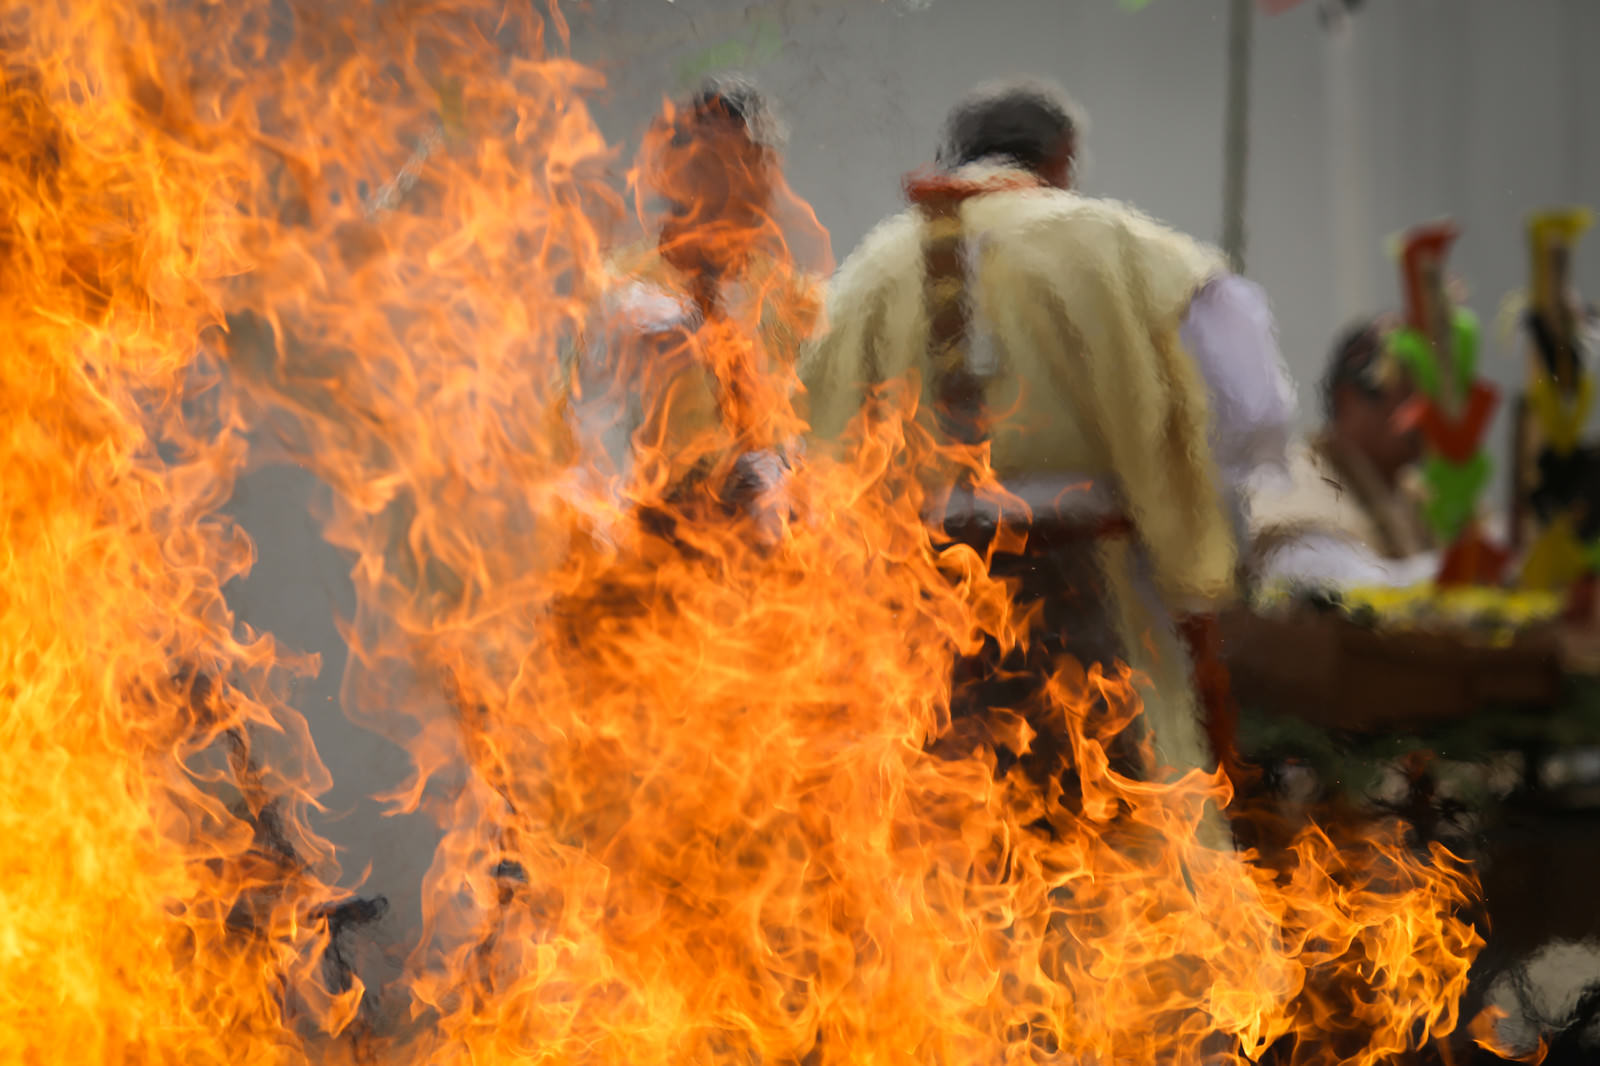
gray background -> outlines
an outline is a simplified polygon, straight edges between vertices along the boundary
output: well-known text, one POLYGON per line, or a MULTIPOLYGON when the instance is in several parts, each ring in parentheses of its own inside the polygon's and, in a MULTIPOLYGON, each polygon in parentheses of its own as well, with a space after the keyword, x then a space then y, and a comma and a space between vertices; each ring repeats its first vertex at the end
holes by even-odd
MULTIPOLYGON (((1343 35, 1324 31, 1311 0, 1292 12, 1256 20, 1246 271, 1267 286, 1276 306, 1286 356, 1310 403, 1330 340, 1346 319, 1399 299, 1385 238, 1409 224, 1449 213, 1466 227, 1453 262, 1490 334, 1485 368, 1508 385, 1521 374, 1516 350, 1491 332, 1500 301, 1524 279, 1523 217, 1531 207, 1576 201, 1600 204, 1600 153, 1595 117, 1600 98, 1600 0, 1369 0, 1343 35)), ((606 71, 611 86, 595 107, 609 137, 630 145, 664 94, 679 91, 704 67, 743 66, 777 96, 791 129, 788 167, 793 186, 813 203, 842 258, 877 218, 896 209, 899 176, 930 157, 943 111, 970 84, 1010 72, 1049 75, 1064 84, 1090 112, 1086 190, 1127 199, 1181 228, 1213 240, 1220 235, 1227 0, 1158 0, 1132 14, 1112 0, 807 0, 751 4, 712 0, 595 0, 572 15, 574 54, 606 71)), ((233 596, 245 620, 297 648, 322 652, 323 672, 297 693, 335 780, 322 829, 341 846, 348 876, 372 866, 369 886, 391 896, 388 936, 401 941, 416 918, 418 887, 437 834, 420 818, 385 818, 370 797, 402 779, 407 761, 399 748, 344 721, 336 699, 345 656, 332 619, 352 606, 346 562, 324 545, 308 509, 313 489, 303 471, 278 469, 253 474, 242 482, 232 508, 258 542, 260 563, 233 596)), ((1600 296, 1600 233, 1583 245, 1577 275, 1600 296)))

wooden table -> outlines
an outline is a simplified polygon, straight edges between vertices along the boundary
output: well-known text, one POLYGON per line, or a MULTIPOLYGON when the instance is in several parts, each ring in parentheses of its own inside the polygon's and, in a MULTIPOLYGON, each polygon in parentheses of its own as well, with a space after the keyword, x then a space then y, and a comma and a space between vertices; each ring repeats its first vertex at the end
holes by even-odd
POLYGON ((1224 660, 1229 664, 1234 691, 1240 702, 1299 717, 1317 726, 1356 733, 1389 733, 1423 729, 1492 708, 1519 707, 1534 713, 1560 703, 1566 677, 1562 633, 1553 625, 1526 630, 1505 646, 1468 634, 1375 630, 1336 611, 1305 608, 1265 616, 1241 609, 1226 613, 1221 621, 1224 660))

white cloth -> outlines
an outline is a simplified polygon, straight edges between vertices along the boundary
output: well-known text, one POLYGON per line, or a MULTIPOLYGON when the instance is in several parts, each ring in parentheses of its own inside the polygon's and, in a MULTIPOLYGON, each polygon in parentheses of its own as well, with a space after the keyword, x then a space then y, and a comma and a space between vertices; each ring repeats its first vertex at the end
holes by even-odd
MULTIPOLYGON (((1379 475, 1363 466, 1342 471, 1330 460, 1330 443, 1302 440, 1292 443, 1288 471, 1263 470, 1245 482, 1244 493, 1249 500, 1255 548, 1252 554, 1252 577, 1259 584, 1340 587, 1403 587, 1431 579, 1440 563, 1437 553, 1422 551, 1409 555, 1391 555, 1399 538, 1387 536, 1379 515, 1369 511, 1352 487, 1355 482, 1374 482, 1379 475)), ((1394 488, 1385 514, 1390 522, 1405 522, 1413 497, 1405 488, 1394 488)), ((1347 465, 1357 463, 1359 456, 1346 456, 1347 465)))
POLYGON ((1332 534, 1310 533, 1274 549, 1263 562, 1259 577, 1265 584, 1290 584, 1339 588, 1368 587, 1404 588, 1426 581, 1438 571, 1439 559, 1436 553, 1424 553, 1404 559, 1392 560, 1383 558, 1364 545, 1332 534))

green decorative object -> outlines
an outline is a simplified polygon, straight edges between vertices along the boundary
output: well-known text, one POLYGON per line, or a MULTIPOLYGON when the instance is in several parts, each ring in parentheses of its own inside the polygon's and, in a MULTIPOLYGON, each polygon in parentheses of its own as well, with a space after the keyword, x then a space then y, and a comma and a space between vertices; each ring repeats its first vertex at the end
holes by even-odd
MULTIPOLYGON (((1389 339, 1389 352, 1419 390, 1448 418, 1457 414, 1453 409, 1464 400, 1477 377, 1480 341, 1478 320, 1471 311, 1457 307, 1451 315, 1451 350, 1448 356, 1453 365, 1454 395, 1446 396, 1437 352, 1423 332, 1415 328, 1398 329, 1389 339)), ((1453 460, 1435 449, 1423 462, 1422 473, 1428 494, 1424 515, 1440 543, 1451 543, 1464 530, 1476 513, 1477 504, 1490 480, 1493 466, 1486 451, 1479 447, 1465 461, 1453 460)))
POLYGON ((733 69, 751 69, 769 61, 781 53, 783 42, 782 34, 776 22, 763 18, 756 23, 753 34, 749 40, 736 39, 721 42, 682 61, 678 71, 679 82, 685 86, 693 85, 710 74, 733 69))
MULTIPOLYGON (((1389 348, 1392 355, 1410 375, 1417 386, 1424 394, 1436 400, 1440 398, 1441 381, 1433 347, 1421 332, 1413 328, 1397 330, 1390 338, 1389 348)), ((1457 308, 1452 315, 1453 357, 1455 368, 1455 379, 1463 388, 1477 377, 1480 329, 1477 318, 1469 309, 1457 308)))
POLYGON ((1583 554, 1591 573, 1600 574, 1600 541, 1592 541, 1583 546, 1583 554))
POLYGON ((1427 456, 1423 464, 1423 478, 1428 490, 1424 513, 1432 530, 1441 543, 1451 543, 1475 515, 1477 503, 1492 476, 1492 464, 1486 452, 1481 450, 1464 464, 1457 464, 1436 455, 1427 456))

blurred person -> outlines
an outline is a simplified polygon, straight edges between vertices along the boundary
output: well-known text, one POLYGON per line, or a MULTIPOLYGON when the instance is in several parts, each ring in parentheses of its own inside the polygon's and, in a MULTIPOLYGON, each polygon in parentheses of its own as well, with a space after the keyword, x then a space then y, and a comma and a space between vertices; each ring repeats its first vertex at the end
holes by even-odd
POLYGON ((1387 352, 1387 338, 1399 320, 1385 316, 1361 322, 1345 331, 1333 349, 1322 386, 1324 428, 1292 445, 1288 478, 1265 476, 1252 483, 1249 509, 1252 538, 1249 567, 1259 582, 1343 586, 1376 585, 1404 586, 1431 579, 1440 561, 1423 509, 1423 493, 1416 471, 1425 451, 1421 433, 1400 417, 1415 395, 1413 384, 1387 352))
MULTIPOLYGON (((1026 545, 996 551, 990 572, 1016 581, 1018 605, 1042 608, 1024 663, 1001 660, 997 646, 961 665, 952 714, 978 721, 991 706, 1019 707, 1017 684, 1031 684, 1063 654, 1107 669, 1124 661, 1149 680, 1141 693, 1158 763, 1181 769, 1206 766, 1230 744, 1224 735, 1205 736, 1194 704, 1197 681, 1214 707, 1226 696, 1216 665, 1211 611, 1235 595, 1241 522, 1236 488, 1253 469, 1283 461, 1295 401, 1264 292, 1229 271, 1221 254, 1117 202, 1080 195, 1072 186, 1084 123, 1078 108, 1056 87, 1033 80, 979 87, 951 111, 939 157, 942 171, 907 183, 913 208, 880 224, 843 265, 830 292, 827 332, 803 365, 814 448, 839 440, 879 383, 913 374, 923 387, 920 413, 940 439, 990 445, 994 474, 1029 515, 954 483, 940 513, 926 516, 952 540, 988 552, 999 522, 1026 525, 1026 545)), ((1060 757, 1045 726, 1028 757, 1039 773, 1053 772, 1060 757)))
POLYGON ((827 238, 811 212, 788 188, 781 170, 782 129, 765 95, 741 76, 709 78, 691 97, 671 106, 648 130, 633 178, 641 220, 656 230, 655 240, 613 255, 598 310, 570 366, 570 417, 585 472, 611 483, 610 498, 643 480, 668 485, 693 483, 730 454, 749 456, 734 474, 760 489, 777 479, 770 465, 797 352, 817 321, 823 300, 814 270, 827 269, 827 238))

